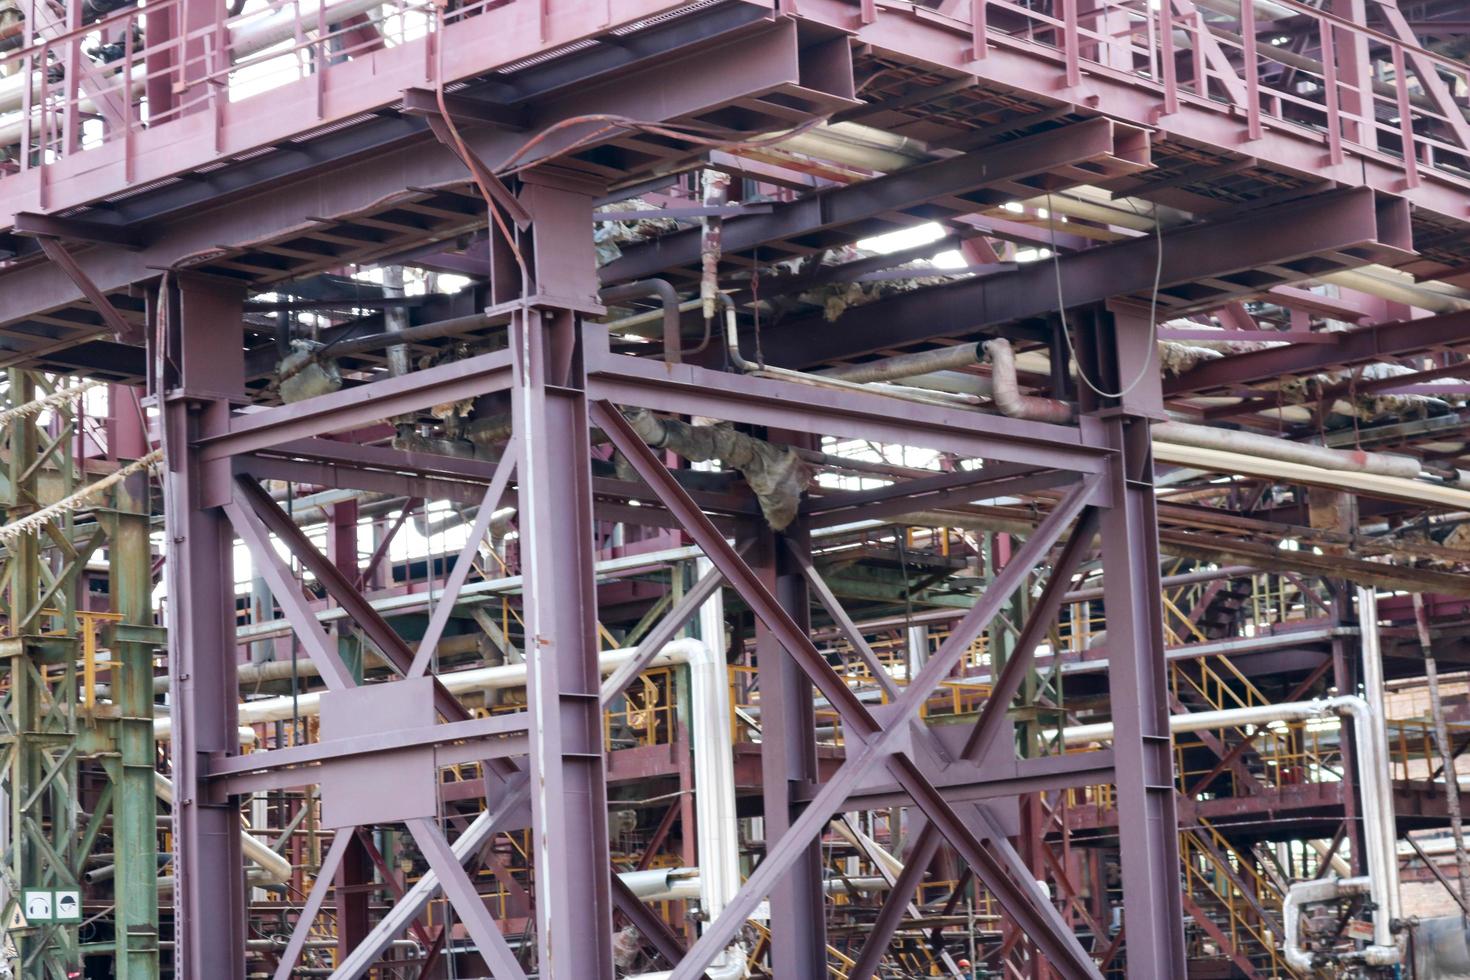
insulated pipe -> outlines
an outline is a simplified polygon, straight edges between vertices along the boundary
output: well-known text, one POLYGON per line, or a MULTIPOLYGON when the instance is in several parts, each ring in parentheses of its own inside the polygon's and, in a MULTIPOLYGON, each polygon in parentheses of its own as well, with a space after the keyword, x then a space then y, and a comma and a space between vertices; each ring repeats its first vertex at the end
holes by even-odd
POLYGON ((1296 442, 1256 433, 1177 422, 1161 422, 1152 427, 1152 437, 1155 441, 1255 456, 1325 469, 1349 472, 1363 472, 1408 480, 1417 480, 1421 472, 1420 461, 1412 457, 1396 454, 1337 449, 1296 442))
POLYGON ((717 295, 726 315, 726 349, 731 363, 741 372, 760 377, 767 377, 822 387, 882 394, 911 401, 947 407, 958 405, 973 407, 980 403, 978 396, 940 391, 920 391, 897 385, 878 383, 863 384, 789 369, 761 365, 747 360, 740 351, 735 305, 726 294, 721 293, 717 295))
MULTIPOLYGON (((1366 736, 1374 740, 1374 748, 1386 771, 1390 754, 1387 732, 1386 684, 1383 663, 1376 591, 1372 588, 1359 586, 1358 591, 1358 610, 1364 696, 1370 715, 1380 721, 1371 727, 1366 736)), ((1384 852, 1384 865, 1392 870, 1387 899, 1390 918, 1397 918, 1401 916, 1397 850, 1391 788, 1386 782, 1380 803, 1384 813, 1380 819, 1387 831, 1376 843, 1384 852)))
MULTIPOLYGON (((1355 696, 1340 696, 1326 699, 1171 715, 1169 719, 1170 734, 1249 725, 1264 725, 1278 721, 1306 721, 1335 715, 1352 720, 1357 738, 1356 770, 1363 801, 1367 865, 1372 899, 1380 914, 1374 914, 1374 945, 1364 951, 1367 961, 1379 966, 1396 962, 1401 954, 1392 935, 1392 923, 1397 910, 1398 868, 1395 846, 1396 829, 1391 807, 1391 790, 1384 739, 1374 738, 1374 727, 1382 727, 1383 717, 1375 714, 1366 699, 1355 696)), ((1062 733, 1065 744, 1083 744, 1110 739, 1114 733, 1111 723, 1067 727, 1062 733)), ((1301 903, 1331 899, 1301 898, 1301 903)), ((1345 879, 1332 879, 1331 884, 1340 885, 1345 879)))
MULTIPOLYGON (((450 693, 457 696, 493 690, 525 687, 527 679, 527 663, 520 663, 450 672, 436 675, 450 693)), ((238 707, 239 724, 246 726, 320 714, 320 692, 308 692, 294 696, 286 695, 243 702, 238 707)), ((670 642, 651 662, 650 667, 688 662, 696 640, 670 642)), ((637 647, 603 651, 599 656, 599 667, 604 674, 610 674, 637 654, 637 647)), ((172 733, 171 717, 154 718, 154 734, 156 740, 169 740, 172 733)))
POLYGON ((1060 424, 1067 424, 1074 420, 1074 411, 1070 405, 1060 400, 1021 394, 1019 389, 1014 352, 1008 340, 1000 337, 985 341, 983 348, 992 364, 992 397, 997 408, 1007 417, 1060 424))
POLYGON ((1300 922, 1302 908, 1307 905, 1333 901, 1343 895, 1361 894, 1369 890, 1370 885, 1369 878, 1338 878, 1295 882, 1289 888, 1283 906, 1283 949, 1286 962, 1295 970, 1310 973, 1314 970, 1314 956, 1301 947, 1300 922))
POLYGON ((364 336, 359 338, 331 343, 323 348, 323 353, 335 357, 399 346, 410 343, 460 334, 491 325, 495 320, 482 312, 404 328, 400 330, 390 330, 364 336))
POLYGON ((819 372, 820 377, 857 383, 902 380, 938 371, 960 369, 976 365, 984 359, 978 341, 916 353, 904 354, 864 363, 833 368, 819 372))
POLYGON ((599 298, 605 305, 635 299, 657 297, 662 302, 662 314, 664 358, 667 363, 682 363, 682 347, 680 313, 680 304, 677 292, 671 284, 665 280, 655 278, 635 281, 601 290, 599 298))
POLYGON ((1305 485, 1331 488, 1355 494, 1434 505, 1455 511, 1470 507, 1470 490, 1425 480, 1410 480, 1371 473, 1336 470, 1243 454, 1155 441, 1153 445, 1155 460, 1202 471, 1260 477, 1280 482, 1298 482, 1305 485))
MULTIPOLYGON (((242 850, 246 857, 257 865, 270 883, 283 883, 290 880, 292 869, 290 861, 278 854, 248 832, 240 831, 242 850)), ((172 806, 174 802, 174 790, 172 782, 163 774, 154 772, 155 791, 159 799, 172 806)))

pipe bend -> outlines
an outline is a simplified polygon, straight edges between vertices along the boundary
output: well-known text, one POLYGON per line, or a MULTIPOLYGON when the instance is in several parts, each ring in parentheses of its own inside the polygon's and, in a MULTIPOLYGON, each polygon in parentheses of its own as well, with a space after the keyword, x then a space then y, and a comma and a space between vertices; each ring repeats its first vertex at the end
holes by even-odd
POLYGON ((1019 385, 1014 352, 1008 340, 1001 338, 993 338, 982 345, 991 362, 992 397, 997 408, 1007 417, 1058 424, 1070 424, 1074 419, 1074 411, 1068 403, 1060 400, 1021 394, 1019 385))
POLYGON ((682 346, 679 296, 673 285, 664 279, 649 278, 606 288, 600 291, 599 297, 605 304, 634 299, 656 297, 661 301, 665 361, 669 363, 682 363, 682 346))

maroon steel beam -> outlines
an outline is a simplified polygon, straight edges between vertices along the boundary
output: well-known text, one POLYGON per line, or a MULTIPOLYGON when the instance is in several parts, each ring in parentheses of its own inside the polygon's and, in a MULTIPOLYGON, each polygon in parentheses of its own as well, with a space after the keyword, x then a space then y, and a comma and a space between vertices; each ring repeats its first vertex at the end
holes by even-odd
POLYGON ((526 980, 526 976, 471 880, 436 824, 430 820, 414 819, 407 821, 408 828, 423 855, 438 877, 445 894, 477 946, 480 954, 498 980, 526 980))
POLYGON ((1005 496, 1018 496, 1039 490, 1052 489, 1075 482, 1078 478, 1077 473, 1024 466, 989 465, 981 469, 967 470, 897 481, 887 486, 873 489, 831 493, 808 498, 802 508, 814 515, 813 527, 830 526, 852 520, 880 518, 919 510, 980 501, 1005 496))
POLYGON ((1126 919, 1129 931, 1129 978, 1186 975, 1172 744, 1168 721, 1168 674, 1163 637, 1158 526, 1149 418, 1161 408, 1154 344, 1142 327, 1142 312, 1117 307, 1098 317, 1080 343, 1085 361, 1090 355, 1109 391, 1141 374, 1150 380, 1122 393, 1121 405, 1095 408, 1108 424, 1107 443, 1117 450, 1108 479, 1113 489, 1113 505, 1101 514, 1104 603, 1108 631, 1110 708, 1114 727, 1115 780, 1126 919))
POLYGON ((37 236, 40 246, 48 259, 66 274, 92 305, 120 342, 137 343, 142 340, 141 328, 126 319, 117 309, 108 297, 91 280, 82 267, 58 239, 47 236, 37 236))
MULTIPOLYGON (((1014 649, 999 674, 960 755, 961 760, 978 762, 1000 734, 1008 711, 1024 679, 1033 668, 1036 648, 1054 623, 1075 570, 1091 548, 1098 524, 1098 515, 1093 507, 1084 511, 1052 570, 1042 594, 1024 626, 1014 649)), ((918 863, 921 869, 912 884, 901 880, 907 891, 895 887, 887 898, 849 975, 850 980, 867 980, 875 974, 917 885, 922 879, 922 871, 937 854, 941 841, 932 823, 925 825, 912 846, 911 863, 918 863)))
MULTIPOLYGON (((1164 232, 1160 308, 1168 314, 1216 304, 1231 296, 1261 289, 1253 278, 1248 288, 1230 277, 1264 268, 1279 282, 1308 279, 1321 269, 1304 259, 1333 254, 1342 269, 1379 260, 1398 263, 1413 254, 1407 207, 1403 200, 1380 200, 1369 190, 1360 188, 1317 195, 1277 206, 1271 211, 1274 234, 1261 236, 1260 214, 1230 212, 1227 216, 1164 232)), ((1055 312, 1059 298, 1054 271, 1050 262, 1035 262, 1013 272, 914 291, 845 311, 834 327, 818 317, 792 321, 762 337, 766 362, 782 366, 800 367, 973 332, 1055 312)), ((1151 234, 1066 255, 1060 261, 1063 303, 1068 308, 1086 306, 1119 296, 1142 295, 1146 301, 1152 288, 1159 245, 1151 234)))
MULTIPOLYGON (((785 653, 782 633, 757 614, 754 633, 755 677, 761 708, 760 779, 764 840, 780 840, 804 805, 800 789, 821 779, 816 733, 817 725, 813 682, 796 658, 785 653)), ((795 853, 788 868, 766 897, 771 914, 768 965, 772 976, 824 976, 827 971, 827 908, 823 882, 826 863, 819 834, 795 853)), ((810 634, 810 601, 806 582, 778 544, 782 538, 796 550, 810 552, 810 536, 800 516, 778 535, 768 527, 758 526, 749 532, 753 538, 751 570, 804 637, 810 634)), ((776 429, 767 434, 781 443, 810 446, 809 437, 776 429)))
POLYGON ((408 374, 309 398, 300 402, 232 417, 227 426, 200 439, 198 445, 203 460, 219 459, 267 449, 292 440, 362 427, 391 417, 416 412, 438 404, 480 396, 509 387, 511 374, 510 353, 497 351, 436 366, 408 374))
POLYGON ((519 451, 517 440, 513 437, 506 446, 483 498, 468 536, 444 585, 438 602, 434 605, 430 619, 406 676, 412 677, 421 676, 433 661, 439 643, 453 613, 456 598, 468 580, 483 541, 515 467, 519 451))
POLYGON ((982 430, 973 411, 900 401, 882 395, 823 388, 763 377, 742 377, 685 364, 676 365, 615 354, 603 348, 594 349, 588 344, 589 397, 661 411, 699 415, 821 435, 841 436, 940 449, 975 458, 1091 473, 1103 471, 1110 451, 1097 444, 1101 434, 1090 421, 1079 428, 987 415, 982 430))
POLYGON ((259 574, 263 577, 309 657, 330 690, 345 690, 357 685, 340 656, 335 640, 324 630, 315 613, 307 604, 300 582, 295 579, 272 545, 269 532, 237 488, 235 496, 223 506, 236 533, 247 546, 259 574))
POLYGON ((1461 348, 1470 343, 1470 312, 1458 312, 1419 319, 1372 325, 1332 334, 1337 341, 1333 346, 1283 347, 1249 352, 1203 363, 1164 382, 1164 395, 1173 397, 1277 380, 1283 377, 1322 372, 1333 368, 1347 368, 1380 360, 1398 358, 1433 350, 1461 348))
MULTIPOLYGON (((344 608, 353 622, 377 648, 400 675, 406 675, 413 665, 414 653, 402 638, 355 587, 353 582, 316 548, 296 524, 253 479, 243 475, 235 482, 241 493, 241 497, 269 530, 274 533, 318 580, 330 596, 344 608)), ((447 720, 454 721, 468 719, 469 713, 436 677, 434 698, 437 711, 447 720)))
POLYGON ((901 692, 899 687, 864 637, 860 629, 850 616, 817 570, 811 559, 809 549, 799 548, 794 542, 787 540, 787 550, 806 578, 808 587, 829 615, 837 629, 850 645, 889 699, 896 699, 901 692))
POLYGON ((238 801, 218 802, 205 797, 205 761, 238 755, 235 607, 232 535, 223 512, 199 504, 206 493, 229 496, 228 468, 203 463, 189 447, 200 429, 228 418, 230 397, 244 395, 243 353, 238 333, 218 329, 219 323, 240 323, 244 288, 190 277, 175 282, 180 329, 170 338, 171 361, 179 371, 179 389, 164 404, 161 430, 166 465, 164 488, 169 602, 166 609, 171 692, 174 859, 175 976, 245 980, 247 908, 238 801))
MULTIPOLYGON (((360 214, 403 192, 407 183, 428 187, 464 182, 464 165, 449 149, 427 141, 420 125, 396 126, 394 136, 369 153, 356 146, 341 160, 319 161, 303 152, 301 169, 273 175, 268 208, 257 193, 218 203, 232 194, 233 181, 222 181, 206 213, 196 204, 166 215, 149 215, 150 243, 140 252, 91 248, 77 260, 104 293, 156 278, 159 269, 170 268, 191 257, 215 252, 221 243, 261 242, 301 232, 303 214, 329 218, 360 214), (407 136, 419 139, 405 146, 407 136)), ((569 85, 532 108, 531 128, 539 130, 588 113, 611 112, 653 123, 700 115, 758 93, 771 92, 799 80, 810 68, 797 43, 795 23, 777 23, 723 36, 699 49, 640 64, 602 80, 569 85)), ((81 291, 64 275, 44 263, 34 262, 0 276, 0 325, 82 299, 81 291)), ((466 144, 494 170, 527 141, 524 135, 480 127, 463 131, 466 144)), ((582 136, 596 125, 568 128, 542 144, 521 162, 565 149, 568 140, 582 136)), ((267 113, 282 117, 280 133, 263 141, 284 140, 301 131, 302 123, 269 104, 267 113)), ((219 155, 207 133, 181 149, 194 150, 209 142, 200 163, 212 161, 219 155)), ((89 201, 98 195, 97 182, 89 180, 77 187, 89 201)), ((67 201, 53 189, 53 208, 82 203, 67 201)), ((636 34, 620 38, 621 46, 636 44, 636 34)))
MULTIPOLYGON (((528 667, 527 708, 533 734, 529 764, 534 774, 531 797, 533 863, 536 875, 538 972, 547 980, 613 980, 612 935, 613 902, 608 867, 607 782, 598 654, 591 446, 578 314, 562 306, 527 307, 515 311, 510 328, 510 350, 514 353, 513 424, 520 446, 518 503, 525 582, 522 606, 528 667)), ((527 173, 523 197, 533 215, 531 273, 537 288, 584 303, 597 295, 595 248, 588 232, 597 191, 589 184, 527 173)))
MULTIPOLYGON (((684 953, 683 944, 667 923, 640 898, 634 894, 615 869, 610 879, 614 906, 637 930, 639 934, 670 964, 677 963, 684 953)), ((676 811, 678 807, 670 807, 671 811, 676 811)))
POLYGON ((357 828, 340 828, 335 835, 327 853, 323 858, 312 887, 300 911, 285 947, 280 956, 273 980, 288 980, 295 971, 296 962, 311 934, 314 921, 321 908, 338 868, 342 863, 357 828))
POLYGON ((789 615, 694 504, 613 405, 603 402, 592 405, 594 419, 644 480, 652 486, 710 558, 842 716, 849 739, 861 744, 767 852, 767 857, 672 973, 673 980, 694 980, 731 939, 749 913, 799 857, 867 771, 877 765, 886 765, 899 783, 1010 912, 1024 924, 1066 977, 1098 976, 1084 952, 1051 907, 1042 905, 1027 879, 1015 880, 1009 866, 1014 855, 1004 839, 978 838, 908 756, 894 750, 897 737, 917 718, 919 709, 1014 590, 1091 498, 1091 482, 1072 491, 1051 513, 896 702, 878 719, 836 674, 789 615))
MULTIPOLYGON (((852 237, 863 237, 874 218, 920 207, 938 199, 959 198, 953 203, 979 210, 1013 199, 1020 194, 1036 194, 1035 188, 1024 185, 1023 180, 1057 167, 1082 164, 1126 153, 1139 166, 1148 166, 1146 135, 1128 126, 1126 134, 1118 132, 1111 121, 1098 118, 846 186, 827 189, 763 214, 731 219, 724 222, 722 250, 727 256, 784 239, 853 226, 852 237)), ((624 249, 623 255, 603 266, 598 275, 607 283, 646 278, 667 269, 697 264, 700 256, 700 230, 691 228, 624 249)))

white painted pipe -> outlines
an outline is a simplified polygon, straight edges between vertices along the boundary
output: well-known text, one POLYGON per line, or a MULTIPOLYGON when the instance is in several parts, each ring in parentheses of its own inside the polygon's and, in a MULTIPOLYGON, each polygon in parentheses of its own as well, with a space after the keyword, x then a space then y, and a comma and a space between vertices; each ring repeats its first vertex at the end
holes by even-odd
POLYGON ((1156 461, 1207 472, 1242 475, 1328 488, 1361 495, 1433 505, 1457 510, 1470 507, 1470 490, 1419 480, 1412 480, 1364 472, 1350 472, 1263 458, 1258 456, 1154 441, 1153 454, 1156 461))
POLYGON ((1390 869, 1387 897, 1390 919, 1401 917, 1399 877, 1390 776, 1387 772, 1390 754, 1387 732, 1386 684, 1383 665, 1376 591, 1369 587, 1359 587, 1357 591, 1364 694, 1370 716, 1378 720, 1367 733, 1375 741, 1375 750, 1384 767, 1384 791, 1379 799, 1383 814, 1380 819, 1387 832, 1376 842, 1384 850, 1384 867, 1390 869))
MULTIPOLYGON (((283 883, 290 880, 292 869, 290 861, 278 854, 248 832, 241 830, 242 850, 247 858, 258 866, 271 883, 283 883)), ((161 773, 155 772, 155 792, 159 798, 172 807, 174 800, 173 783, 161 773)))
MULTIPOLYGON (((1395 942, 1391 927, 1397 900, 1398 865, 1392 842, 1396 839, 1387 756, 1383 754, 1386 743, 1374 737, 1373 727, 1383 725, 1382 715, 1375 716, 1367 700, 1356 696, 1341 696, 1325 699, 1170 715, 1169 723, 1171 734, 1248 725, 1266 725, 1272 722, 1305 721, 1335 716, 1350 719, 1357 735, 1355 764, 1363 802, 1365 853, 1372 898, 1379 912, 1374 917, 1374 945, 1364 952, 1378 965, 1396 962, 1401 953, 1395 942)), ((1077 745, 1112 739, 1113 725, 1109 723, 1066 727, 1062 733, 1065 744, 1077 745)), ((1303 898, 1301 903, 1324 900, 1303 898)), ((1344 879, 1327 879, 1336 884, 1344 879)))
POLYGON ((1302 909, 1307 905, 1333 901, 1343 895, 1360 894, 1370 889, 1369 879, 1361 878, 1335 878, 1295 882, 1290 886, 1283 907, 1284 933, 1283 948, 1285 960, 1293 969, 1310 974, 1314 969, 1314 956, 1301 947, 1300 922, 1302 909))
MULTIPOLYGON (((521 663, 450 672, 437 675, 448 691, 457 696, 487 691, 525 687, 527 677, 527 664, 521 663)), ((242 726, 313 716, 320 713, 320 692, 308 692, 294 696, 286 695, 244 702, 238 706, 239 720, 242 726)), ((669 644, 651 662, 650 667, 686 662, 691 648, 698 641, 676 641, 669 644)), ((636 655, 636 648, 621 648, 601 652, 598 663, 604 674, 609 674, 636 655)), ((169 740, 172 733, 171 719, 165 716, 154 719, 155 740, 169 740)))
POLYGON ((1418 480, 1421 472, 1420 460, 1405 455, 1337 449, 1301 443, 1256 433, 1180 422, 1162 422, 1152 426, 1151 434, 1154 441, 1254 456, 1343 472, 1363 472, 1409 480, 1418 480))

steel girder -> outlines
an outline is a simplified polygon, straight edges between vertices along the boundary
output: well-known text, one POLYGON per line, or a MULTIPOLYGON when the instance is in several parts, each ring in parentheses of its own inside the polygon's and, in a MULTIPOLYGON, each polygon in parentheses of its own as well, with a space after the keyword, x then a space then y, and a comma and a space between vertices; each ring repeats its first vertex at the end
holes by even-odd
MULTIPOLYGON (((983 209, 1098 178, 1098 169, 1110 165, 1117 169, 1149 167, 1147 135, 1131 127, 1120 127, 1105 119, 1094 119, 846 186, 830 188, 773 209, 770 213, 729 219, 723 225, 722 250, 727 256, 783 240, 814 248, 828 232, 837 231, 848 241, 894 228, 893 213, 905 213, 913 222, 933 220, 940 211, 954 209, 954 213, 983 209)), ((698 264, 700 249, 699 229, 684 229, 629 248, 599 271, 604 283, 646 278, 664 270, 698 264)))
MULTIPOLYGON (((77 267, 104 295, 157 277, 159 270, 198 263, 219 252, 220 242, 243 246, 300 234, 372 209, 407 193, 406 185, 431 188, 466 184, 464 165, 453 152, 430 139, 420 120, 410 120, 363 146, 343 135, 330 137, 321 157, 306 153, 307 167, 266 177, 273 183, 268 198, 251 182, 253 193, 235 198, 238 188, 216 186, 207 216, 190 207, 161 216, 142 214, 136 220, 149 223, 146 244, 138 250, 97 245, 75 253, 77 267), (212 206, 222 196, 230 203, 212 206)), ((684 38, 686 47, 668 60, 651 65, 641 56, 611 83, 561 78, 562 91, 544 94, 530 114, 534 132, 591 112, 611 112, 654 124, 696 118, 746 98, 793 89, 815 68, 840 80, 842 66, 813 62, 811 52, 800 50, 794 23, 720 23, 715 39, 684 38)), ((83 293, 61 268, 33 261, 0 276, 0 325, 83 300, 83 293)), ((527 142, 526 135, 491 129, 464 128, 466 145, 493 170, 527 142)), ((562 151, 581 131, 574 126, 543 142, 520 163, 562 151)), ((291 153, 261 158, 268 161, 291 160, 291 153)), ((326 265, 340 265, 347 256, 327 257, 326 265)), ((374 255, 372 242, 363 242, 362 256, 374 255)), ((849 59, 842 62, 851 86, 849 59)))
POLYGON ((1287 377, 1352 367, 1389 358, 1399 358, 1434 350, 1458 348, 1470 343, 1470 313, 1460 312, 1405 321, 1364 326, 1328 335, 1334 343, 1281 347, 1245 353, 1203 363, 1164 382, 1165 396, 1181 396, 1261 383, 1287 377))
MULTIPOLYGON (((1406 201, 1381 199, 1365 188, 1312 196, 1272 209, 1273 233, 1261 234, 1262 215, 1237 213, 1164 232, 1161 247, 1152 234, 1067 255, 1060 260, 1062 306, 1071 309, 1129 295, 1149 298, 1160 248, 1164 249, 1158 309, 1161 317, 1216 306, 1228 298, 1250 295, 1274 284, 1308 279, 1328 269, 1347 268, 1375 261, 1399 262, 1413 254, 1406 201)), ((1050 261, 1038 261, 1018 270, 906 293, 845 311, 834 323, 816 317, 793 321, 767 331, 761 343, 768 363, 797 367, 976 332, 1022 320, 1053 315, 1059 305, 1056 273, 1050 261)))

